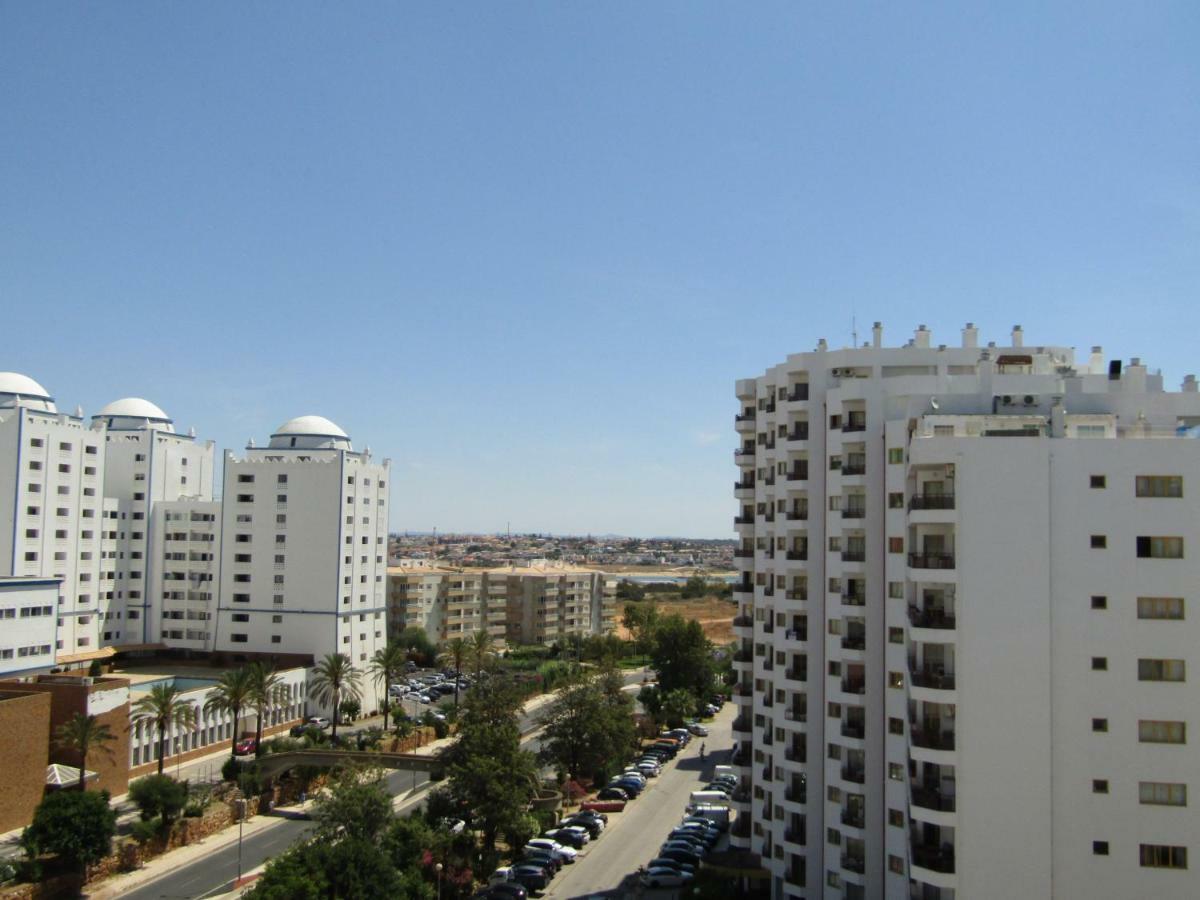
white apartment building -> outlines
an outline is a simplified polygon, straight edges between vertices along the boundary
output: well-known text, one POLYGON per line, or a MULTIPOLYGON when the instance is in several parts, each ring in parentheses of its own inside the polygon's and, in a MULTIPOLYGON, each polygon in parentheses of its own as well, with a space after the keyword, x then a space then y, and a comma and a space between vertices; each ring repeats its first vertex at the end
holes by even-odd
POLYGON ((467 638, 481 630, 488 630, 498 648, 505 642, 507 606, 507 578, 481 569, 467 569, 433 566, 424 563, 389 567, 387 571, 388 587, 388 630, 391 637, 397 637, 409 626, 423 629, 430 641, 436 644, 458 637, 467 638))
MULTIPOLYGON (((318 661, 327 654, 343 653, 364 670, 376 650, 386 646, 386 593, 389 460, 373 463, 369 451, 354 451, 349 436, 339 427, 321 416, 303 416, 286 422, 271 436, 268 448, 247 447, 244 458, 226 454, 221 501, 219 599, 213 632, 214 648, 227 652, 310 653, 318 661)), ((378 685, 363 674, 363 709, 374 709, 378 699, 378 685)))
POLYGON ((12 512, 0 519, 0 575, 60 580, 61 586, 57 605, 55 651, 59 659, 92 654, 100 647, 102 595, 107 591, 103 556, 103 472, 105 448, 104 432, 86 427, 81 416, 58 413, 53 397, 34 380, 18 373, 0 373, 0 458, 5 464, 0 480, 0 508, 12 512))
POLYGON ((185 645, 167 638, 157 626, 161 613, 159 602, 171 588, 162 584, 165 571, 163 556, 150 550, 159 515, 158 505, 188 498, 201 502, 212 501, 214 442, 197 443, 194 434, 177 434, 172 420, 160 407, 142 398, 124 398, 106 405, 92 418, 93 428, 105 441, 103 495, 116 506, 108 512, 108 530, 116 536, 114 574, 103 601, 103 644, 115 646, 150 646, 168 641, 173 647, 185 645))
POLYGON ((0 576, 0 677, 29 674, 49 669, 55 662, 56 625, 60 587, 60 580, 35 577, 0 576))
POLYGON ((182 500, 156 503, 152 533, 151 556, 156 562, 154 602, 146 612, 149 619, 148 633, 169 646, 198 651, 214 650, 214 622, 217 605, 217 574, 220 564, 221 502, 214 500, 182 500))
POLYGON ((1200 423, 1200 394, 1191 375, 1174 394, 1139 361, 1106 364, 1098 347, 1079 365, 1068 347, 1026 346, 1018 326, 1005 347, 979 347, 975 326, 964 328, 960 347, 935 346, 923 325, 905 347, 884 348, 879 325, 865 347, 832 351, 823 343, 736 385, 738 448, 739 615, 735 621, 740 785, 733 842, 760 854, 776 897, 1065 898, 1200 897, 1200 880, 1187 858, 1200 824, 1188 787, 1200 774, 1200 759, 1186 744, 1200 706, 1185 677, 1200 637, 1186 612, 1200 572, 1200 445, 1189 431, 1200 423))
POLYGON ((507 569, 508 585, 506 632, 509 643, 537 643, 550 644, 572 635, 602 634, 613 628, 615 613, 615 584, 602 573, 593 570, 550 566, 507 569))

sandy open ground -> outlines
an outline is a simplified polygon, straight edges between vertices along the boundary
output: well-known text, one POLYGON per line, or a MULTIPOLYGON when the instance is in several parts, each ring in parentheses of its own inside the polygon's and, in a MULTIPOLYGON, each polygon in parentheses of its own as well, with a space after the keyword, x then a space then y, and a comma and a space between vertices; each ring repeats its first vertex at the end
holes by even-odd
MULTIPOLYGON (((732 631, 732 619, 736 612, 736 605, 729 601, 711 597, 697 599, 683 600, 679 599, 659 600, 658 607, 661 615, 677 613, 688 619, 694 619, 700 622, 707 637, 715 644, 726 644, 733 640, 732 631)), ((630 636, 620 623, 620 614, 624 612, 621 604, 618 615, 617 636, 627 640, 630 636)))

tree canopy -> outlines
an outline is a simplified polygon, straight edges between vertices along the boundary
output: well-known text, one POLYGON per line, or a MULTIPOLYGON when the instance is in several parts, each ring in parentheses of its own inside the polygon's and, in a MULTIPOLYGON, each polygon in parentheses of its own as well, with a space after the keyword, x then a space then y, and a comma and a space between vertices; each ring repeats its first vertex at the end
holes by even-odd
POLYGON ((604 675, 584 675, 562 689, 540 719, 543 727, 541 759, 566 771, 573 778, 602 778, 617 765, 622 764, 636 745, 636 736, 632 714, 632 700, 618 688, 615 693, 610 690, 604 675))
POLYGON ((709 696, 713 692, 715 667, 711 645, 698 621, 685 619, 676 613, 662 618, 654 627, 651 643, 651 667, 656 671, 660 688, 664 696, 674 689, 686 689, 698 700, 709 696))
POLYGON ((96 863, 111 852, 112 839, 115 832, 117 815, 109 804, 109 792, 57 791, 46 796, 38 806, 32 822, 22 833, 21 846, 31 858, 44 853, 57 854, 65 866, 77 869, 96 863))

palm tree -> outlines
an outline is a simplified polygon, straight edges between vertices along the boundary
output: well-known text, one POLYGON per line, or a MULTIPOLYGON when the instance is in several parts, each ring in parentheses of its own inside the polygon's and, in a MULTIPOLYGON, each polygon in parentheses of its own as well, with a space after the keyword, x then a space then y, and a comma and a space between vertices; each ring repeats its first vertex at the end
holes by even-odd
POLYGON ((184 700, 182 693, 173 683, 160 683, 152 686, 150 690, 134 703, 132 722, 138 724, 145 722, 152 723, 158 731, 158 775, 163 774, 167 732, 170 727, 189 728, 194 725, 196 717, 196 706, 192 703, 184 700))
POLYGON ((252 676, 249 668, 240 668, 223 673, 217 683, 210 692, 204 706, 206 712, 212 710, 230 715, 232 719, 231 756, 236 756, 236 747, 239 731, 239 721, 243 711, 252 705, 252 676))
POLYGON ((256 727, 255 748, 261 743, 264 717, 268 707, 280 701, 285 689, 282 678, 269 663, 262 661, 251 664, 248 668, 250 688, 249 699, 256 713, 256 727))
MULTIPOLYGON (((116 739, 109 726, 102 724, 95 715, 85 715, 81 713, 75 713, 72 718, 56 729, 56 744, 66 749, 75 751, 79 756, 79 790, 86 790, 86 759, 90 749, 103 747, 116 739)), ((105 748, 108 755, 112 756, 112 749, 105 748)))
POLYGON ((395 642, 389 642, 386 647, 376 651, 368 666, 368 670, 376 681, 380 682, 383 687, 383 698, 384 730, 387 730, 391 703, 389 691, 390 685, 396 682, 404 670, 407 656, 404 648, 395 642))
POLYGON ((332 740, 336 744, 338 722, 340 717, 340 704, 344 697, 357 699, 360 694, 359 682, 361 675, 353 666, 350 658, 343 654, 328 654, 314 668, 310 691, 311 696, 322 706, 331 705, 333 710, 332 740))
POLYGON ((474 664, 475 678, 478 679, 486 664, 495 653, 493 638, 486 630, 477 630, 468 642, 468 653, 474 664))
POLYGON ((455 670, 454 700, 456 711, 459 703, 459 678, 464 660, 469 656, 469 643, 459 636, 441 645, 442 649, 438 656, 438 662, 445 666, 451 667, 455 670))

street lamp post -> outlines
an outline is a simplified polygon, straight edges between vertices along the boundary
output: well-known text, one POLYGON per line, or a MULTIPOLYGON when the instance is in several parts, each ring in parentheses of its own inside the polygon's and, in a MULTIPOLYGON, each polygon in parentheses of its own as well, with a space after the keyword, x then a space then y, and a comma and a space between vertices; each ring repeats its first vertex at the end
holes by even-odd
POLYGON ((242 873, 242 842, 247 802, 245 798, 239 798, 236 802, 239 818, 238 858, 237 863, 237 879, 235 886, 241 881, 242 873))
POLYGON ((441 880, 443 868, 443 864, 439 861, 435 867, 437 875, 437 892, 438 900, 441 900, 441 880))

